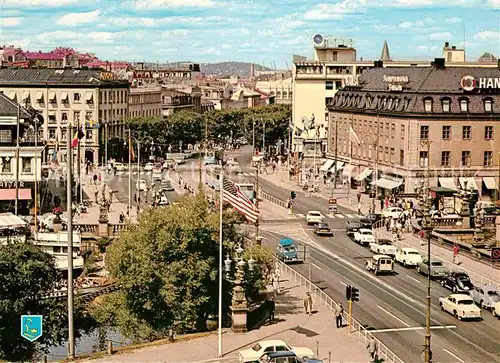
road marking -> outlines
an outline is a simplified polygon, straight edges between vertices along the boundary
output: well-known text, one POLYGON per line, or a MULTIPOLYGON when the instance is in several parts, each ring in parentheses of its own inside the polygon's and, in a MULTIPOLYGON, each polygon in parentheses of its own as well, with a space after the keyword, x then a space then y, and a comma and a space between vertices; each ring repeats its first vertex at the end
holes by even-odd
POLYGON ((412 280, 420 284, 422 284, 420 283, 422 282, 417 279, 407 274, 406 276, 412 280))
POLYGON ((295 214, 295 215, 300 218, 304 218, 306 216, 304 214, 299 213, 295 214))
POLYGON ((345 218, 342 214, 336 214, 335 216, 342 219, 345 218))
POLYGON ((345 286, 347 286, 349 285, 341 281, 340 282, 341 284, 345 286))
POLYGON ((349 218, 353 218, 355 217, 351 214, 347 214, 345 215, 349 218))
POLYGON ((333 219, 336 217, 332 214, 327 214, 328 217, 333 219))
POLYGON ((411 326, 405 322, 401 319, 396 316, 379 305, 378 304, 378 308, 385 312, 385 313, 389 315, 400 322, 401 323, 407 327, 411 326))
MULTIPOLYGON (((391 328, 387 329, 369 330, 370 333, 378 333, 393 332, 410 331, 423 330, 426 328, 424 327, 407 327, 405 328, 391 328)), ((431 326, 430 328, 431 330, 442 329, 454 329, 458 328, 454 325, 451 325, 447 326, 431 326)), ((449 352, 448 352, 448 353, 452 354, 449 352)))
POLYGON ((358 214, 356 214, 356 217, 358 218, 362 218, 365 216, 358 214))
POLYGON ((464 363, 465 361, 460 358, 459 357, 448 350, 444 348, 443 349, 443 350, 455 358, 459 361, 464 363))
POLYGON ((323 269, 316 264, 312 262, 311 261, 311 265, 318 269, 318 270, 322 270, 323 269))

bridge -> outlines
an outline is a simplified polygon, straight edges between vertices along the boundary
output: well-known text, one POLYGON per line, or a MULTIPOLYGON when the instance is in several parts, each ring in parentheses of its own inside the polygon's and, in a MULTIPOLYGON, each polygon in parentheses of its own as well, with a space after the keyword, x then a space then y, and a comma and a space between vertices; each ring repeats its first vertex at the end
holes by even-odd
MULTIPOLYGON (((108 285, 95 286, 82 288, 74 290, 74 294, 75 298, 83 299, 87 303, 93 301, 96 297, 107 294, 120 289, 120 286, 117 284, 106 284, 108 285)), ((55 291, 51 293, 38 297, 37 300, 60 299, 67 298, 67 290, 60 291, 55 291)))

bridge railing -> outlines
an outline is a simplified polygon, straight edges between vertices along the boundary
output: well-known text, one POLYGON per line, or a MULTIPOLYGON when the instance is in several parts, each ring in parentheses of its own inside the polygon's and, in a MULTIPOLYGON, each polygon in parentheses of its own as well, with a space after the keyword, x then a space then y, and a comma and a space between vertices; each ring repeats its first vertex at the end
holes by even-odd
POLYGON ((272 203, 284 208, 287 208, 287 202, 273 196, 265 192, 260 188, 259 191, 259 197, 272 203))

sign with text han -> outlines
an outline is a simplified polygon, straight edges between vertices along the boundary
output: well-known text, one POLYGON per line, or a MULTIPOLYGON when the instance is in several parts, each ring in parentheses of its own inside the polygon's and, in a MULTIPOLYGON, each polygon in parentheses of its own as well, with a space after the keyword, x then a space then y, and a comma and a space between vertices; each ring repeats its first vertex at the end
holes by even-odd
POLYGON ((387 90, 390 91, 402 91, 403 89, 403 85, 408 84, 409 82, 409 77, 404 75, 383 75, 383 82, 387 84, 387 90))
POLYGON ((42 330, 43 320, 43 315, 21 315, 21 336, 31 342, 33 342, 42 336, 43 328, 42 330))

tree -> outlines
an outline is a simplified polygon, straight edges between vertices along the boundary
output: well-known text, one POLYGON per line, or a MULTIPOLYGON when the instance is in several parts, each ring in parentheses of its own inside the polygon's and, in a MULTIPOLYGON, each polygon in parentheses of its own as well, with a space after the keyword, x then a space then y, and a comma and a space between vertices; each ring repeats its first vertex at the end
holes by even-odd
MULTIPOLYGON (((107 250, 107 259, 108 269, 121 286, 121 290, 103 297, 91 309, 92 314, 99 322, 117 327, 123 335, 138 341, 158 339, 167 336, 170 328, 180 333, 205 330, 207 319, 217 314, 218 298, 218 279, 219 221, 218 214, 209 211, 208 204, 201 192, 197 197, 184 197, 178 205, 173 205, 167 208, 154 208, 141 217, 139 225, 120 235, 107 250)), ((237 231, 238 216, 229 209, 225 209, 223 217, 224 246, 227 251, 243 239, 237 231)), ((229 281, 224 281, 224 305, 227 309, 231 287, 229 281)))
MULTIPOLYGON (((61 281, 61 274, 56 270, 54 257, 44 252, 39 248, 29 243, 16 243, 0 247, 0 360, 17 361, 31 360, 38 351, 42 350, 41 346, 52 346, 62 344, 67 336, 67 318, 66 314, 67 306, 65 300, 39 300, 35 298, 52 292, 57 284, 61 281), (35 314, 43 315, 43 335, 34 344, 20 336, 21 329, 20 322, 20 315, 35 314)), ((82 308, 77 304, 75 308, 75 316, 76 326, 82 328, 86 331, 90 329, 89 321, 84 317, 82 308)))

